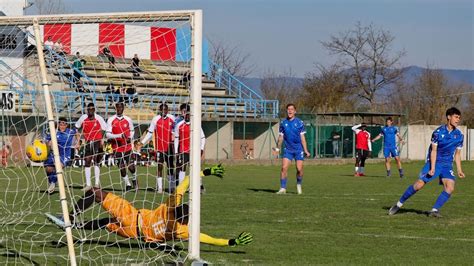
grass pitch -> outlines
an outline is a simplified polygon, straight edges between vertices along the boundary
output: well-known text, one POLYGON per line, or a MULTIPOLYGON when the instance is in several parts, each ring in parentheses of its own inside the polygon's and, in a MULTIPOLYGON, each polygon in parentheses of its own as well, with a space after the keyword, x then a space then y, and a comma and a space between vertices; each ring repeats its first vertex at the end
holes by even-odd
MULTIPOLYGON (((425 212, 430 210, 442 189, 436 182, 432 182, 410 199, 398 215, 387 216, 388 208, 397 201, 406 188, 415 181, 424 162, 404 163, 406 179, 400 180, 395 169, 391 178, 386 178, 383 163, 366 166, 367 177, 353 177, 353 165, 306 166, 303 187, 303 195, 297 195, 293 167, 289 174, 288 195, 275 195, 279 185, 279 166, 228 166, 225 179, 206 177, 204 181, 207 192, 202 198, 202 232, 218 237, 233 238, 243 231, 254 233, 254 241, 251 245, 242 247, 215 247, 201 244, 201 258, 216 264, 373 264, 473 264, 474 258, 474 162, 463 162, 463 169, 468 178, 457 180, 455 193, 441 211, 444 217, 439 219, 426 217, 425 212)), ((0 172, 0 186, 5 189, 0 192, 0 208, 3 213, 0 222, 2 237, 0 243, 0 263, 37 264, 63 264, 67 256, 67 247, 55 244, 63 234, 40 214, 45 211, 60 212, 57 193, 53 200, 37 189, 45 189, 44 173, 20 168, 0 172), (23 208, 28 211, 19 212, 23 208)), ((139 243, 101 232, 85 235, 94 240, 77 246, 76 253, 96 258, 79 258, 79 262, 96 264, 111 263, 130 263, 143 261, 137 258, 152 258, 158 251, 166 261, 173 260, 173 256, 161 250, 140 250, 139 243)), ((145 207, 150 208, 163 199, 162 195, 143 189, 136 195, 126 193, 126 198, 140 208, 145 207)), ((74 185, 72 190, 75 195, 80 195, 81 174, 76 169, 71 178, 74 185)), ((102 183, 118 182, 118 172, 108 173, 103 167, 102 183)), ((97 206, 88 213, 89 217, 104 216, 97 206)), ((148 186, 154 186, 154 179, 150 174, 148 186)), ((144 178, 147 168, 141 167, 140 172, 144 178)))

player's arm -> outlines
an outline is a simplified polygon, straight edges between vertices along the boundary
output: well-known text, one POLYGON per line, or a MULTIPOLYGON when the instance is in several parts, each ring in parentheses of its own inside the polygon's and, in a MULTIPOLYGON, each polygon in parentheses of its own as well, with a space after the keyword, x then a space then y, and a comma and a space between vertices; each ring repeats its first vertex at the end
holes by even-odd
POLYGON ((461 178, 465 178, 465 175, 462 170, 461 161, 461 148, 457 148, 456 150, 454 160, 455 158, 456 167, 458 174, 459 177, 461 178))
POLYGON ((398 132, 396 135, 397 136, 400 143, 404 143, 405 141, 404 140, 398 132))
POLYGON ((360 128, 362 125, 363 124, 358 124, 356 125, 351 128, 356 134, 360 132, 359 126, 360 128))
POLYGON ((430 168, 429 175, 434 175, 435 171, 436 160, 437 156, 437 149, 438 145, 436 143, 432 143, 431 146, 430 163, 430 168))
POLYGON ((304 151, 306 156, 309 157, 310 157, 310 154, 307 148, 307 144, 305 136, 305 133, 301 133, 300 135, 301 139, 301 141, 303 148, 304 151))
POLYGON ((157 121, 157 118, 160 116, 155 116, 150 123, 149 127, 146 134, 145 135, 142 139, 141 142, 144 146, 145 145, 151 140, 153 136, 153 131, 154 133, 156 125, 157 121))
POLYGON ((203 233, 200 234, 200 242, 203 243, 218 246, 234 246, 245 245, 249 244, 253 241, 253 237, 251 233, 246 232, 242 232, 239 236, 234 239, 223 239, 215 238, 203 233))
POLYGON ((381 134, 377 135, 373 140, 372 138, 371 142, 374 142, 380 139, 383 135, 384 134, 381 134))
POLYGON ((284 128, 282 124, 280 122, 279 132, 279 136, 277 142, 277 146, 273 148, 272 147, 273 153, 273 155, 276 156, 278 155, 282 146, 284 135, 284 128))
POLYGON ((112 133, 112 122, 114 118, 115 117, 110 117, 107 122, 106 137, 108 139, 115 139, 123 137, 123 133, 117 134, 112 133))
MULTIPOLYGON (((181 204, 182 200, 183 197, 189 186, 189 176, 185 176, 184 180, 180 183, 176 189, 175 193, 171 195, 170 196, 167 201, 166 204, 168 208, 172 208, 177 206, 181 204)), ((225 171, 224 167, 220 164, 219 165, 215 165, 211 167, 208 167, 202 170, 200 174, 202 176, 208 176, 213 175, 218 177, 223 178, 225 171)))
POLYGON ((368 144, 369 152, 373 151, 372 150, 371 136, 369 132, 368 134, 367 140, 368 144))

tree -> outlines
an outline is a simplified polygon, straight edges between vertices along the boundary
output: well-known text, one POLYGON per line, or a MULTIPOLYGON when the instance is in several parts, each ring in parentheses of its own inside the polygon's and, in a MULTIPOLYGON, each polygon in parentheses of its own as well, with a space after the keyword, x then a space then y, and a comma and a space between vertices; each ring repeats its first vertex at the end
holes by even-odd
POLYGON ((349 82, 350 76, 337 65, 333 65, 328 68, 321 65, 317 65, 317 72, 307 73, 303 82, 302 91, 303 106, 308 109, 313 111, 322 112, 346 111, 354 109, 356 99, 350 94, 349 82))
POLYGON ((322 45, 332 54, 339 56, 341 65, 349 70, 350 76, 350 83, 354 93, 368 102, 370 109, 375 102, 377 92, 382 88, 392 84, 401 77, 402 71, 399 65, 400 59, 404 56, 405 52, 403 51, 392 53, 390 49, 395 38, 390 32, 382 29, 378 29, 372 24, 366 27, 357 22, 354 29, 343 32, 336 36, 331 36, 330 40, 326 42, 322 42, 322 45))
POLYGON ((298 108, 298 110, 303 110, 302 105, 302 100, 303 100, 301 88, 301 83, 290 68, 282 73, 278 73, 272 70, 268 70, 264 73, 262 78, 261 83, 260 89, 265 99, 275 99, 279 101, 280 105, 280 112, 284 112, 287 104, 291 103, 295 104, 298 108))
POLYGON ((66 13, 66 7, 63 1, 64 0, 35 0, 34 3, 34 8, 35 6, 37 11, 39 15, 57 14, 62 14, 66 13))
MULTIPOLYGON (((467 90, 465 84, 449 84, 441 70, 428 66, 412 83, 402 82, 398 82, 395 87, 396 93, 394 93, 395 98, 391 101, 395 106, 392 108, 405 111, 408 117, 409 122, 419 121, 421 120, 428 124, 438 124, 444 121, 445 111, 450 107, 464 105, 462 101, 463 91, 467 90)), ((387 106, 391 105, 387 101, 387 106)))
POLYGON ((250 54, 244 52, 236 45, 234 46, 226 44, 220 41, 209 41, 211 45, 211 51, 210 55, 212 60, 216 63, 221 66, 231 74, 234 76, 245 77, 252 73, 256 67, 249 62, 250 54))

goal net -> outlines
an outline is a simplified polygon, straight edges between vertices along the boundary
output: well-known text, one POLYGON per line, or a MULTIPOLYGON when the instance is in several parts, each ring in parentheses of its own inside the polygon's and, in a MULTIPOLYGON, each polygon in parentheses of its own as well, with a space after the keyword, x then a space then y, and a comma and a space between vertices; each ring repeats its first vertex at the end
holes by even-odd
POLYGON ((0 210, 0 264, 63 264, 75 261, 79 264, 110 264, 184 262, 188 257, 199 257, 199 244, 194 236, 199 235, 199 193, 186 194, 182 203, 189 203, 191 216, 189 237, 175 238, 165 237, 151 245, 142 230, 151 229, 158 240, 164 226, 155 223, 152 228, 140 228, 143 222, 139 212, 154 211, 167 201, 179 182, 179 169, 191 171, 191 192, 199 190, 201 79, 201 11, 171 11, 163 12, 7 17, 0 18, 0 123, 1 129, 0 210), (192 125, 189 133, 179 135, 180 148, 174 151, 172 134, 175 129, 176 119, 184 119, 192 125), (114 202, 107 196, 100 205, 87 187, 101 187, 102 195, 115 195, 127 201, 130 205, 120 201, 114 202), (36 140, 51 144, 43 158, 41 146, 33 146, 37 155, 28 157, 25 150, 36 140), (150 124, 157 115, 173 120, 173 124, 157 123, 147 138, 150 124), (62 228, 52 217, 62 221, 69 212, 62 228), (143 146, 133 144, 135 140, 146 140, 143 146), (190 154, 190 160, 177 161, 186 154, 190 154), (180 108, 184 103, 189 105, 181 113, 180 108), (71 231, 69 242, 64 229, 71 231), (105 122, 104 126, 97 116, 101 116, 105 122), (60 186, 64 178, 64 191, 60 186), (118 110, 123 106, 123 114, 118 110))

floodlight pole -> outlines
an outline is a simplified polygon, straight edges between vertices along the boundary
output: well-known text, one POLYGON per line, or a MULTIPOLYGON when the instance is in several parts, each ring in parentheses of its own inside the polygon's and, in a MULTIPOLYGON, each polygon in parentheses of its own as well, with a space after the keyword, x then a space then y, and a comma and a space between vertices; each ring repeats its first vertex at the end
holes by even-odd
POLYGON ((55 121, 53 115, 51 100, 44 57, 42 39, 41 41, 40 27, 37 18, 33 18, 33 23, 38 57, 45 102, 47 111, 47 118, 50 132, 55 165, 59 188, 59 194, 62 211, 66 227, 66 234, 70 265, 75 266, 77 265, 76 260, 71 227, 66 197, 64 180, 63 169, 59 156, 59 152, 55 125, 55 121))
POLYGON ((189 238, 189 259, 196 260, 200 259, 200 243, 199 239, 200 233, 200 207, 201 203, 200 192, 200 177, 201 167, 200 154, 201 128, 202 76, 202 10, 196 10, 191 17, 191 51, 192 55, 191 62, 191 66, 192 70, 191 75, 191 146, 190 167, 190 215, 189 238))

